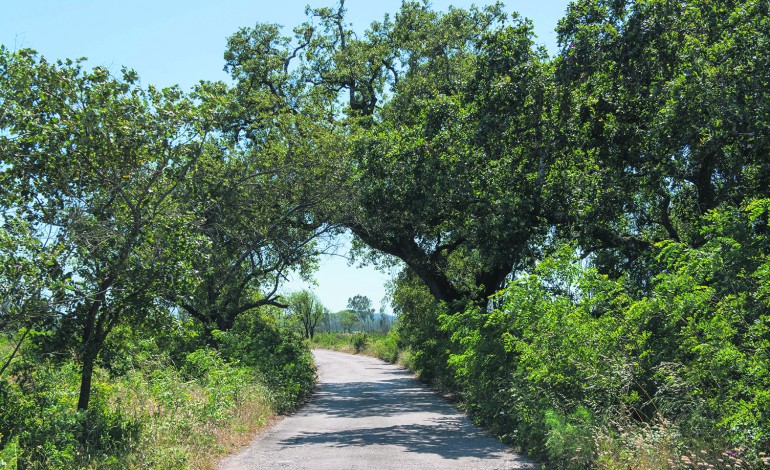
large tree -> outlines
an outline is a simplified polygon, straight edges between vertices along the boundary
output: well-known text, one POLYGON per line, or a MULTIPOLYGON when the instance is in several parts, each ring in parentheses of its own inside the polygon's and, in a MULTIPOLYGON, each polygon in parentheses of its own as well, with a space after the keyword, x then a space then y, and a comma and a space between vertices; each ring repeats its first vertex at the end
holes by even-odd
POLYGON ((558 28, 562 52, 555 62, 559 94, 559 165, 553 169, 551 192, 560 196, 563 217, 559 221, 604 270, 617 276, 628 268, 640 275, 640 282, 651 277, 642 266, 654 243, 667 239, 697 247, 704 243, 702 216, 723 205, 740 205, 745 198, 765 194, 770 183, 768 113, 770 98, 766 71, 770 66, 768 3, 763 1, 713 3, 701 1, 641 1, 627 2, 586 0, 573 3, 558 28))
MULTIPOLYGON (((526 263, 531 243, 546 231, 541 221, 540 190, 544 177, 548 86, 543 54, 533 46, 530 23, 504 13, 501 5, 437 13, 424 3, 405 2, 395 18, 374 23, 361 38, 346 25, 344 1, 336 8, 309 9, 309 21, 295 30, 295 39, 279 38, 275 31, 264 25, 240 31, 231 41, 230 57, 237 57, 242 71, 235 77, 242 89, 266 88, 273 97, 270 103, 284 103, 301 113, 312 103, 316 120, 322 120, 330 136, 313 144, 323 153, 340 156, 333 198, 329 198, 323 215, 331 222, 348 227, 372 252, 399 258, 424 281, 435 298, 444 302, 471 298, 481 301, 499 288, 511 271, 526 263), (296 57, 298 65, 288 65, 296 57)), ((254 109, 266 102, 253 100, 249 106, 254 109)))
POLYGON ((189 176, 185 190, 178 195, 196 216, 196 224, 190 229, 201 238, 196 257, 191 261, 198 282, 193 289, 186 291, 173 290, 168 293, 170 299, 199 321, 209 333, 215 329, 226 331, 232 327, 238 315, 261 306, 288 307, 288 302, 280 297, 279 288, 291 272, 307 276, 315 266, 316 256, 326 245, 323 239, 330 227, 306 218, 304 206, 310 202, 295 194, 295 183, 284 180, 285 173, 268 159, 240 151, 220 142, 220 146, 209 150, 189 176))
POLYGON ((88 409, 94 364, 111 330, 122 321, 137 321, 154 310, 162 291, 184 279, 186 258, 192 247, 187 229, 189 220, 172 196, 201 152, 207 134, 192 102, 176 89, 140 88, 135 72, 125 69, 116 77, 100 66, 88 72, 76 61, 50 63, 27 49, 14 53, 0 49, 0 185, 3 189, 3 210, 28 223, 32 234, 52 233, 51 246, 56 247, 48 261, 55 279, 69 279, 66 288, 44 292, 57 298, 51 304, 56 314, 48 325, 65 345, 72 345, 83 366, 78 410, 88 409))

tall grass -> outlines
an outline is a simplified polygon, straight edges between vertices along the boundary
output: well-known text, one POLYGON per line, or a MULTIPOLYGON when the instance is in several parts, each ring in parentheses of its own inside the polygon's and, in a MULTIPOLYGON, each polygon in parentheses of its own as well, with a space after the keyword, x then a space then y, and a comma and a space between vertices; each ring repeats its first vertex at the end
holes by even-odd
POLYGON ((251 369, 217 361, 192 377, 172 368, 158 369, 149 374, 139 372, 131 373, 118 383, 111 403, 118 410, 143 424, 143 431, 135 441, 126 457, 125 468, 213 468, 220 457, 229 453, 246 442, 276 414, 270 391, 251 369))
POLYGON ((54 469, 95 468, 186 468, 205 469, 214 468, 218 460, 249 440, 276 415, 276 393, 268 388, 253 369, 225 362, 212 350, 199 350, 189 355, 182 368, 175 367, 167 358, 160 357, 144 361, 142 367, 113 378, 103 369, 97 370, 91 407, 87 413, 75 412, 79 380, 76 365, 70 362, 55 364, 39 364, 33 369, 19 369, 11 381, 0 381, 0 394, 3 400, 0 416, 7 438, 0 446, 0 459, 8 465, 18 461, 19 468, 50 468, 54 469))
MULTIPOLYGON (((315 371, 309 349, 298 335, 278 328, 268 315, 254 311, 243 314, 229 332, 215 332, 217 349, 202 340, 200 324, 174 321, 164 334, 122 326, 117 328, 103 352, 92 383, 92 396, 87 412, 76 411, 80 380, 80 367, 74 350, 49 354, 41 345, 47 333, 32 334, 10 368, 0 378, 0 469, 14 465, 29 469, 114 468, 202 469, 213 468, 218 460, 249 440, 276 415, 294 409, 311 393, 315 383, 315 371)), ((7 347, 7 341, 0 341, 0 351, 7 347)))

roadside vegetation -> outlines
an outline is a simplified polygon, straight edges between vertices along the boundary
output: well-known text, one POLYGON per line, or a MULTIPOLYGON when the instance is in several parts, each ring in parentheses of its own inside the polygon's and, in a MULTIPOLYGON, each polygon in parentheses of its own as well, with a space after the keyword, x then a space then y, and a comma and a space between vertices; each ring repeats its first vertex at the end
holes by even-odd
MULTIPOLYGON (((0 49, 0 349, 0 466, 27 468, 165 468, 212 467, 215 460, 277 413, 291 410, 314 388, 314 371, 309 350, 299 334, 281 326, 286 305, 276 291, 289 270, 306 275, 323 246, 319 240, 330 229, 303 210, 316 195, 274 175, 278 164, 222 126, 214 107, 232 105, 232 93, 217 84, 203 84, 190 95, 173 88, 142 87, 134 71, 124 69, 117 77, 100 67, 86 71, 78 61, 49 62, 28 49, 16 52, 0 49), (271 191, 281 197, 262 198, 271 191)), ((286 144, 289 136, 275 136, 274 145, 286 144)), ((261 146, 268 140, 251 133, 261 146)))
POLYGON ((759 468, 770 465, 770 86, 770 5, 767 1, 579 0, 571 3, 557 29, 560 50, 553 58, 537 45, 529 22, 499 5, 437 12, 424 2, 404 2, 398 12, 357 35, 346 21, 344 3, 311 10, 289 37, 278 25, 257 23, 230 36, 224 58, 231 83, 202 82, 189 92, 144 86, 129 68, 116 74, 75 61, 49 62, 32 51, 0 49, 0 413, 0 459, 26 468, 88 466, 196 466, 201 442, 228 449, 227 426, 248 433, 245 413, 260 422, 295 405, 312 388, 309 342, 403 360, 426 381, 459 395, 471 416, 510 443, 558 468, 759 468), (395 326, 363 296, 351 297, 346 311, 330 313, 309 292, 279 295, 287 275, 310 276, 329 239, 344 231, 354 234, 354 260, 399 270, 390 289, 395 326), (183 434, 191 429, 191 446, 167 438, 183 434))
POLYGON ((404 360, 408 360, 408 353, 399 348, 399 340, 396 331, 386 333, 373 333, 359 332, 351 333, 333 332, 317 334, 312 343, 313 347, 333 350, 355 354, 362 354, 378 358, 390 363, 399 363, 405 365, 404 360))
POLYGON ((3 434, 10 437, 1 456, 4 466, 11 468, 197 468, 214 468, 219 459, 247 442, 277 414, 292 410, 313 390, 315 376, 309 351, 294 332, 280 330, 270 324, 276 321, 257 314, 243 316, 231 332, 218 334, 221 344, 217 350, 201 342, 201 330, 190 322, 169 321, 165 326, 169 331, 161 338, 119 327, 95 369, 91 403, 87 412, 75 413, 79 389, 79 366, 72 358, 58 359, 41 355, 33 343, 26 344, 0 387, 3 404, 0 414, 3 434))

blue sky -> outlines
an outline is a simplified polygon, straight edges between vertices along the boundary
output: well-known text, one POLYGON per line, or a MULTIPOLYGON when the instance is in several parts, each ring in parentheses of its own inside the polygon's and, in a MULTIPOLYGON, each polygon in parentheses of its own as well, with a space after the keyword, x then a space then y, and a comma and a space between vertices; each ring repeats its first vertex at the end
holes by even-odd
MULTIPOLYGON (((303 22, 305 5, 316 7, 334 5, 334 0, 218 0, 136 0, 119 2, 100 0, 0 0, 0 43, 12 50, 31 47, 50 60, 57 59, 87 57, 89 66, 101 65, 117 73, 123 65, 135 69, 145 85, 169 86, 176 84, 187 90, 200 80, 226 80, 227 76, 222 70, 226 38, 239 28, 259 22, 271 22, 290 27, 303 22)), ((371 267, 360 269, 348 266, 346 258, 336 256, 325 258, 316 276, 317 286, 312 287, 325 305, 335 311, 345 308, 347 299, 357 294, 367 295, 378 309, 385 294, 384 284, 390 276, 371 267)), ((505 1, 507 11, 517 11, 533 21, 538 44, 545 45, 553 55, 556 51, 556 37, 553 30, 569 4, 567 0, 505 1)), ((387 13, 394 14, 401 4, 401 0, 347 0, 348 19, 358 31, 387 13)), ((435 10, 445 10, 451 5, 465 9, 472 4, 483 5, 495 2, 462 0, 433 0, 432 4, 435 10)), ((288 288, 301 287, 298 282, 288 288)))

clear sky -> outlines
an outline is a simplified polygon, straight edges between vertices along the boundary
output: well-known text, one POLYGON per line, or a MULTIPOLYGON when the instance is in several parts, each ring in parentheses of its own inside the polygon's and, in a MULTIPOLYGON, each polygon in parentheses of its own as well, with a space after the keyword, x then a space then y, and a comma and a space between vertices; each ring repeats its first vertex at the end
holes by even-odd
MULTIPOLYGON (((126 1, 90 0, 0 0, 0 43, 12 50, 31 47, 50 60, 57 59, 87 57, 89 66, 102 65, 116 73, 123 66, 136 69, 145 85, 169 86, 176 84, 187 90, 200 80, 228 80, 222 69, 226 38, 242 27, 261 22, 277 23, 290 28, 304 21, 304 6, 334 6, 336 0, 138 0, 126 1)), ((379 272, 371 267, 360 269, 349 267, 346 258, 335 256, 325 258, 316 276, 317 285, 312 288, 328 308, 335 311, 344 309, 348 298, 357 294, 366 295, 371 299, 375 308, 379 308, 390 274, 379 272)), ((504 2, 509 11, 517 11, 533 21, 538 44, 545 45, 552 55, 556 52, 555 26, 566 10, 568 0, 509 1, 504 2)), ((348 20, 359 32, 386 13, 394 14, 401 4, 401 0, 347 0, 348 20)), ((495 2, 478 0, 432 0, 433 9, 446 10, 451 5, 465 9, 472 4, 483 5, 495 2)))

